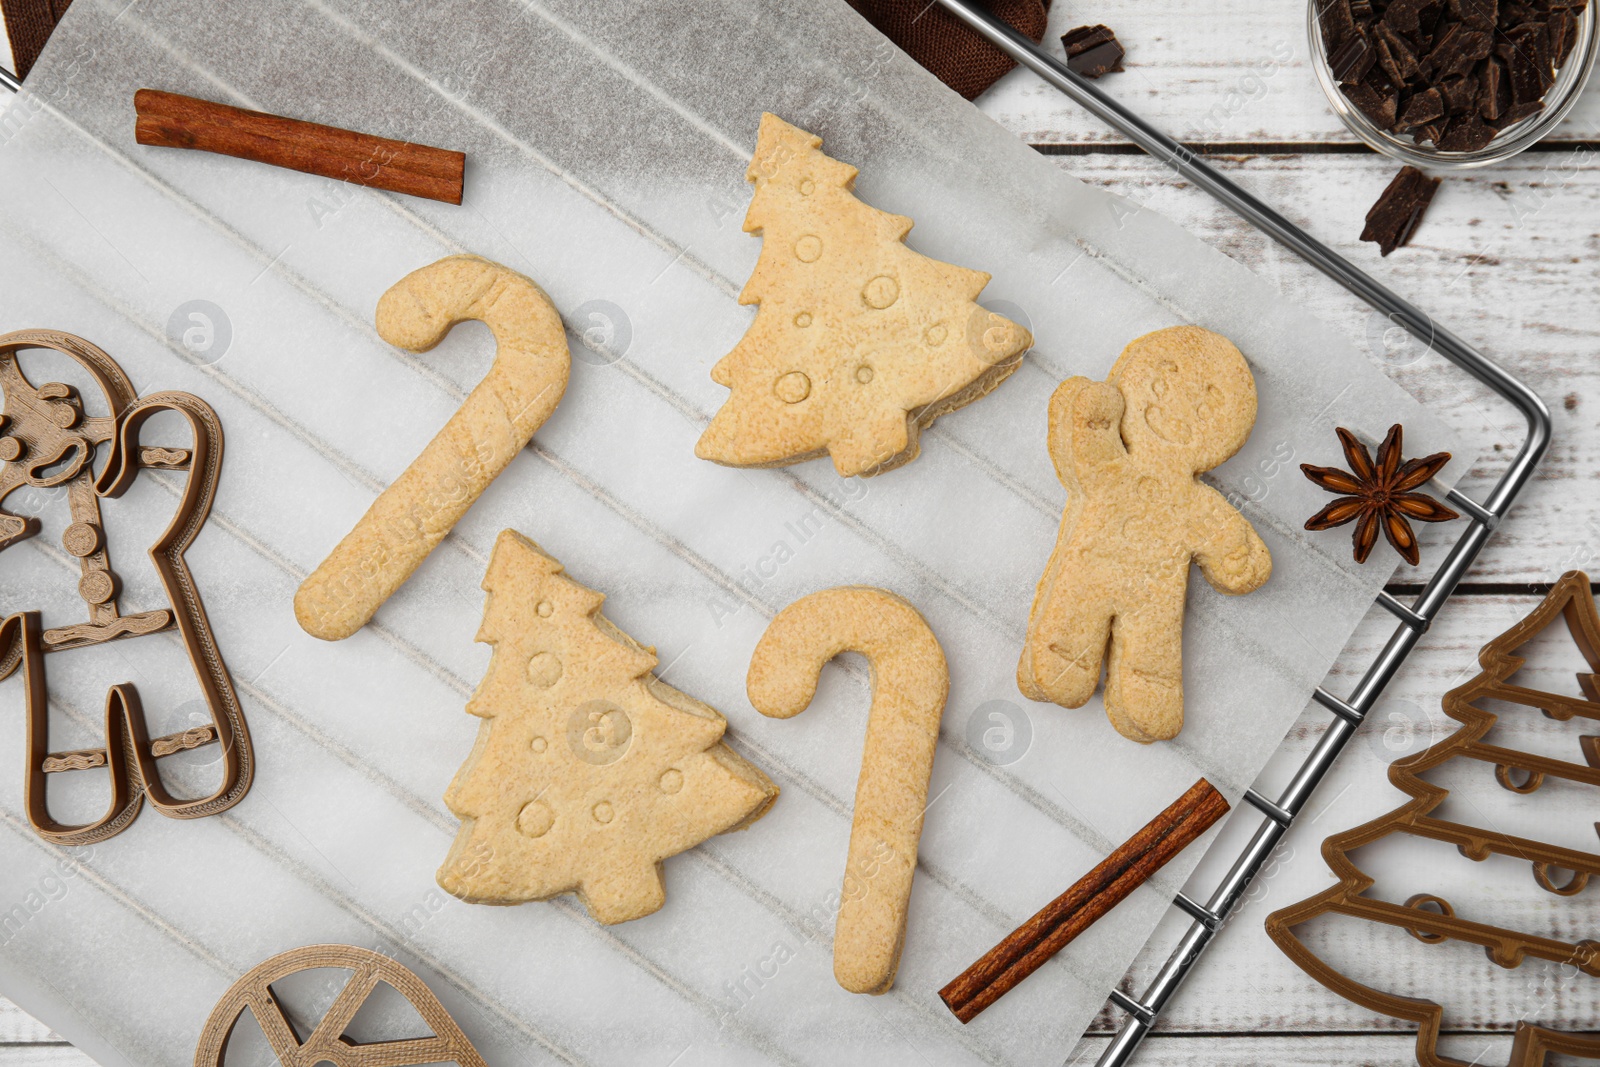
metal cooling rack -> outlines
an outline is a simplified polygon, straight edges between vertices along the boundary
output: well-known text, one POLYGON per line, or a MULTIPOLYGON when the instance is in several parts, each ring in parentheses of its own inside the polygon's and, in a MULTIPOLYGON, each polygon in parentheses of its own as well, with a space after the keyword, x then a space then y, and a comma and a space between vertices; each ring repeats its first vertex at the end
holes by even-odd
POLYGON ((1507 400, 1526 418, 1527 434, 1510 466, 1482 503, 1452 489, 1447 498, 1466 515, 1470 525, 1434 576, 1410 605, 1383 591, 1376 602, 1399 618, 1397 627, 1352 694, 1344 699, 1319 686, 1313 698, 1335 716, 1326 734, 1275 801, 1251 789, 1243 797, 1262 815, 1262 823, 1204 905, 1180 892, 1171 903, 1193 919, 1162 968, 1137 1000, 1114 988, 1107 998, 1128 1015, 1096 1067, 1120 1067, 1127 1063, 1301 811, 1387 685, 1450 596, 1543 457, 1551 438, 1550 410, 1533 391, 1448 330, 1198 158, 1196 153, 1157 129, 1006 24, 966 0, 934 0, 1046 82, 1303 259, 1507 400))
MULTIPOLYGON (((1151 125, 1008 26, 964 0, 934 0, 1058 90, 1328 276, 1514 405, 1527 420, 1527 435, 1510 466, 1482 504, 1452 489, 1446 496, 1469 519, 1469 527, 1417 598, 1409 606, 1385 591, 1376 600, 1400 620, 1394 632, 1351 696, 1343 699, 1319 686, 1312 696, 1335 716, 1326 734, 1275 801, 1251 789, 1243 797, 1261 813, 1263 822, 1204 905, 1180 892, 1171 903, 1193 919, 1163 967, 1138 1000, 1114 988, 1107 998, 1129 1015, 1095 1067, 1124 1067, 1305 805, 1391 679, 1436 616, 1533 473, 1550 443, 1551 419, 1548 408, 1534 392, 1455 335, 1201 160, 1194 152, 1151 125)), ((0 90, 21 91, 21 81, 0 67, 0 90)))

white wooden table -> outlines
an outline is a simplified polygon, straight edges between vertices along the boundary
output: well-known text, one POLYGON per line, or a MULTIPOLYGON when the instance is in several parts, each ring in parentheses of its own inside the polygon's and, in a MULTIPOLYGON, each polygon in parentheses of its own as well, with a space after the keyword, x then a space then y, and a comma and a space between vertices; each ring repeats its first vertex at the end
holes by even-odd
MULTIPOLYGON (((1201 5, 1104 0, 1093 6, 1062 1, 1051 19, 1050 43, 1080 22, 1106 22, 1128 47, 1127 71, 1103 80, 1109 89, 1169 131, 1214 152, 1221 169, 1529 382, 1555 410, 1555 443, 1537 478, 1481 557, 1459 593, 1391 687, 1391 700, 1429 709, 1473 668, 1477 648, 1531 609, 1549 583, 1572 566, 1600 571, 1600 270, 1600 155, 1600 94, 1592 90, 1554 137, 1511 163, 1446 180, 1411 245, 1385 259, 1357 239, 1365 212, 1398 167, 1357 145, 1332 115, 1307 65, 1303 4, 1223 0, 1201 5)), ((1323 836, 1390 810, 1402 797, 1388 786, 1376 747, 1357 738, 1290 837, 1271 875, 1204 959, 1138 1058, 1141 1065, 1226 1063, 1235 1067, 1411 1063, 1411 1029, 1342 1001, 1308 979, 1271 945, 1260 925, 1267 912, 1313 893, 1332 881, 1318 851, 1323 836)), ((1521 420, 1436 356, 1413 360, 1363 305, 1113 135, 1029 75, 1015 72, 983 98, 980 107, 1079 178, 1141 200, 1243 262, 1339 329, 1471 439, 1509 452, 1520 438, 1521 420)), ((1504 1063, 1506 1037, 1519 1012, 1500 983, 1459 988, 1443 1022, 1454 1054, 1469 1061, 1493 1041, 1484 1063, 1504 1063)), ((19 1009, 0 999, 0 1067, 64 1067, 92 1062, 19 1009)), ((1330 687, 1347 692, 1393 626, 1391 617, 1375 611, 1347 649, 1330 687)), ((1546 1021, 1573 1028, 1600 1028, 1600 1005, 1569 985, 1556 987, 1546 1021)), ((1319 738, 1328 716, 1313 712, 1294 729, 1265 781, 1279 784, 1319 738)), ((1091 1062, 1119 1018, 1108 1009, 1071 1062, 1091 1062)), ((1478 492, 1504 468, 1492 452, 1467 475, 1462 489, 1478 492)), ((1427 548, 1459 534, 1458 526, 1424 530, 1424 566, 1441 555, 1427 548)), ((1166 958, 1160 936, 1141 962, 1146 974, 1166 958)), ((1397 584, 1416 580, 1402 567, 1397 584)))

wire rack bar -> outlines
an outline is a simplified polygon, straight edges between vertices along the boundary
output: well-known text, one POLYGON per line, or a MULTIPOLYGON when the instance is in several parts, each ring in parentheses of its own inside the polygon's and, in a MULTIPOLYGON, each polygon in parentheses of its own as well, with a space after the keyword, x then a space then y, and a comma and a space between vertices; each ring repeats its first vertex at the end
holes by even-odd
POLYGON ((1203 906, 1180 893, 1172 903, 1194 920, 1138 1000, 1114 988, 1107 998, 1129 1015, 1097 1062, 1097 1067, 1124 1067, 1133 1054, 1310 798, 1391 679, 1442 608, 1547 451, 1552 428, 1549 409, 1533 391, 1434 320, 1204 162, 1195 152, 1150 124, 1006 24, 967 0, 934 0, 1018 62, 1163 163, 1496 392, 1523 415, 1528 431, 1506 471, 1482 503, 1452 489, 1446 496, 1470 521, 1467 529, 1419 595, 1409 606, 1385 591, 1376 600, 1400 622, 1349 698, 1341 699, 1319 687, 1312 697, 1334 715, 1326 732, 1275 802, 1251 789, 1244 798, 1263 814, 1262 823, 1203 906))

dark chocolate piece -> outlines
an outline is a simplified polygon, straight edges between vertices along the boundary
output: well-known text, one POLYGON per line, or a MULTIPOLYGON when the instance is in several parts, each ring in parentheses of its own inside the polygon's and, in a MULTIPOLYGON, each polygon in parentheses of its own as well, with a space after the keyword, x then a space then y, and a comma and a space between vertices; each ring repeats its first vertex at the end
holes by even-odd
POLYGON ((1356 25, 1351 10, 1350 0, 1318 0, 1318 16, 1326 50, 1336 48, 1356 32, 1356 25))
POLYGON ((1374 14, 1370 0, 1350 0, 1349 6, 1353 18, 1359 23, 1371 19, 1374 14))
POLYGON ((1454 121, 1437 143, 1442 151, 1462 152, 1476 151, 1486 146, 1493 138, 1497 131, 1488 125, 1476 114, 1467 114, 1454 121))
POLYGON ((1383 21, 1395 30, 1407 34, 1416 33, 1419 28, 1419 17, 1424 8, 1429 5, 1430 0, 1391 0, 1383 13, 1383 21))
POLYGON ((1336 80, 1344 84, 1352 85, 1360 81, 1372 68, 1377 59, 1376 50, 1365 35, 1358 32, 1336 49, 1329 57, 1330 68, 1336 80))
POLYGON ((1379 244, 1381 256, 1386 256, 1409 241, 1427 208, 1440 182, 1439 178, 1430 178, 1414 167, 1406 166, 1392 180, 1366 215, 1366 224, 1359 239, 1379 244))
POLYGON ((1498 12, 1498 0, 1449 0, 1449 9, 1452 15, 1470 28, 1482 31, 1491 31, 1496 27, 1498 12))
POLYGON ((1456 114, 1472 109, 1477 101, 1478 83, 1476 78, 1468 76, 1450 79, 1441 83, 1438 88, 1442 95, 1448 113, 1456 114))
POLYGON ((1067 55, 1068 68, 1085 77, 1093 79, 1107 73, 1124 71, 1121 62, 1125 55, 1125 51, 1111 30, 1103 25, 1077 27, 1068 31, 1061 39, 1067 55))
POLYGON ((1429 124, 1445 116, 1445 103, 1443 95, 1439 89, 1431 88, 1415 94, 1410 98, 1393 129, 1397 132, 1429 124))
POLYGON ((1549 39, 1549 48, 1553 65, 1557 68, 1564 64, 1576 42, 1577 26, 1575 17, 1568 11, 1561 9, 1552 9, 1547 24, 1549 39))
POLYGON ((1524 103, 1514 103, 1507 108, 1503 112, 1497 119, 1489 121, 1489 125, 1497 130, 1502 130, 1508 127, 1540 113, 1544 106, 1542 100, 1535 100, 1524 103))
POLYGON ((1496 50, 1500 58, 1508 65, 1512 109, 1539 102, 1544 92, 1544 81, 1530 54, 1513 39, 1503 40, 1496 50))
POLYGON ((1383 65, 1385 72, 1397 86, 1407 84, 1419 74, 1418 58, 1408 41, 1385 21, 1378 23, 1375 31, 1379 46, 1378 62, 1383 65))
POLYGON ((1493 45, 1493 35, 1487 32, 1469 29, 1457 22, 1443 32, 1427 59, 1435 78, 1440 80, 1468 74, 1475 63, 1489 55, 1493 45))
POLYGON ((1510 105, 1510 88, 1505 65, 1499 58, 1491 57, 1481 66, 1480 85, 1478 99, 1478 111, 1487 120, 1497 120, 1510 105))
POLYGON ((1391 129, 1396 118, 1397 102, 1396 96, 1383 96, 1366 81, 1352 86, 1341 86, 1342 91, 1355 107, 1381 128, 1386 130, 1391 129))

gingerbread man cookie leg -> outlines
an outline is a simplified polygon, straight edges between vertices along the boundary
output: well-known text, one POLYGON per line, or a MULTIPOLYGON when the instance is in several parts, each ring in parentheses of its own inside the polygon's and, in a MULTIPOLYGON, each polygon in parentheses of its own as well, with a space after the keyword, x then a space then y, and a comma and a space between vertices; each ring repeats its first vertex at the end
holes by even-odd
POLYGON ((1092 694, 1106 649, 1105 628, 1109 622, 1109 661, 1105 700, 1108 718, 1122 735, 1144 743, 1176 736, 1183 724, 1182 631, 1190 561, 1198 562, 1207 580, 1222 593, 1243 595, 1261 586, 1271 574, 1271 555, 1247 520, 1196 476, 1225 462, 1244 444, 1254 423, 1257 400, 1253 378, 1241 352, 1223 337, 1196 327, 1175 327, 1139 337, 1125 348, 1104 384, 1074 377, 1060 385, 1050 404, 1050 450, 1067 498, 1057 544, 1038 587, 1017 676, 1023 695, 1077 708, 1092 694))
POLYGON ((1122 394, 1106 384, 1075 376, 1062 384, 1053 395, 1049 407, 1048 447, 1059 478, 1070 492, 1058 542, 1038 587, 1018 676, 1019 688, 1026 697, 1075 709, 1087 703, 1098 686, 1109 641, 1114 605, 1109 581, 1067 533, 1079 522, 1087 488, 1115 478, 1114 463, 1124 452, 1117 428, 1123 412, 1122 394))
POLYGON ((561 318, 545 294, 528 278, 482 258, 457 254, 415 271, 387 291, 380 300, 376 317, 379 334, 398 347, 421 353, 435 347, 456 324, 469 320, 484 321, 493 333, 498 348, 490 371, 416 460, 378 498, 356 526, 295 593, 296 618, 309 634, 327 640, 340 640, 360 629, 419 565, 556 409, 567 383, 571 360, 561 318))
POLYGON ((753 705, 764 715, 781 719, 797 715, 810 704, 823 665, 845 650, 862 653, 872 665, 873 689, 834 947, 835 977, 850 992, 880 994, 891 988, 903 945, 906 917, 939 727, 948 688, 948 671, 942 648, 920 614, 908 602, 880 588, 842 587, 817 592, 788 606, 774 618, 753 654, 746 687, 753 705))
POLYGON ((1112 724, 1123 736, 1143 742, 1172 738, 1181 728, 1183 720, 1182 641, 1185 590, 1174 585, 1152 593, 1141 610, 1117 617, 1107 664, 1104 702, 1112 724))

